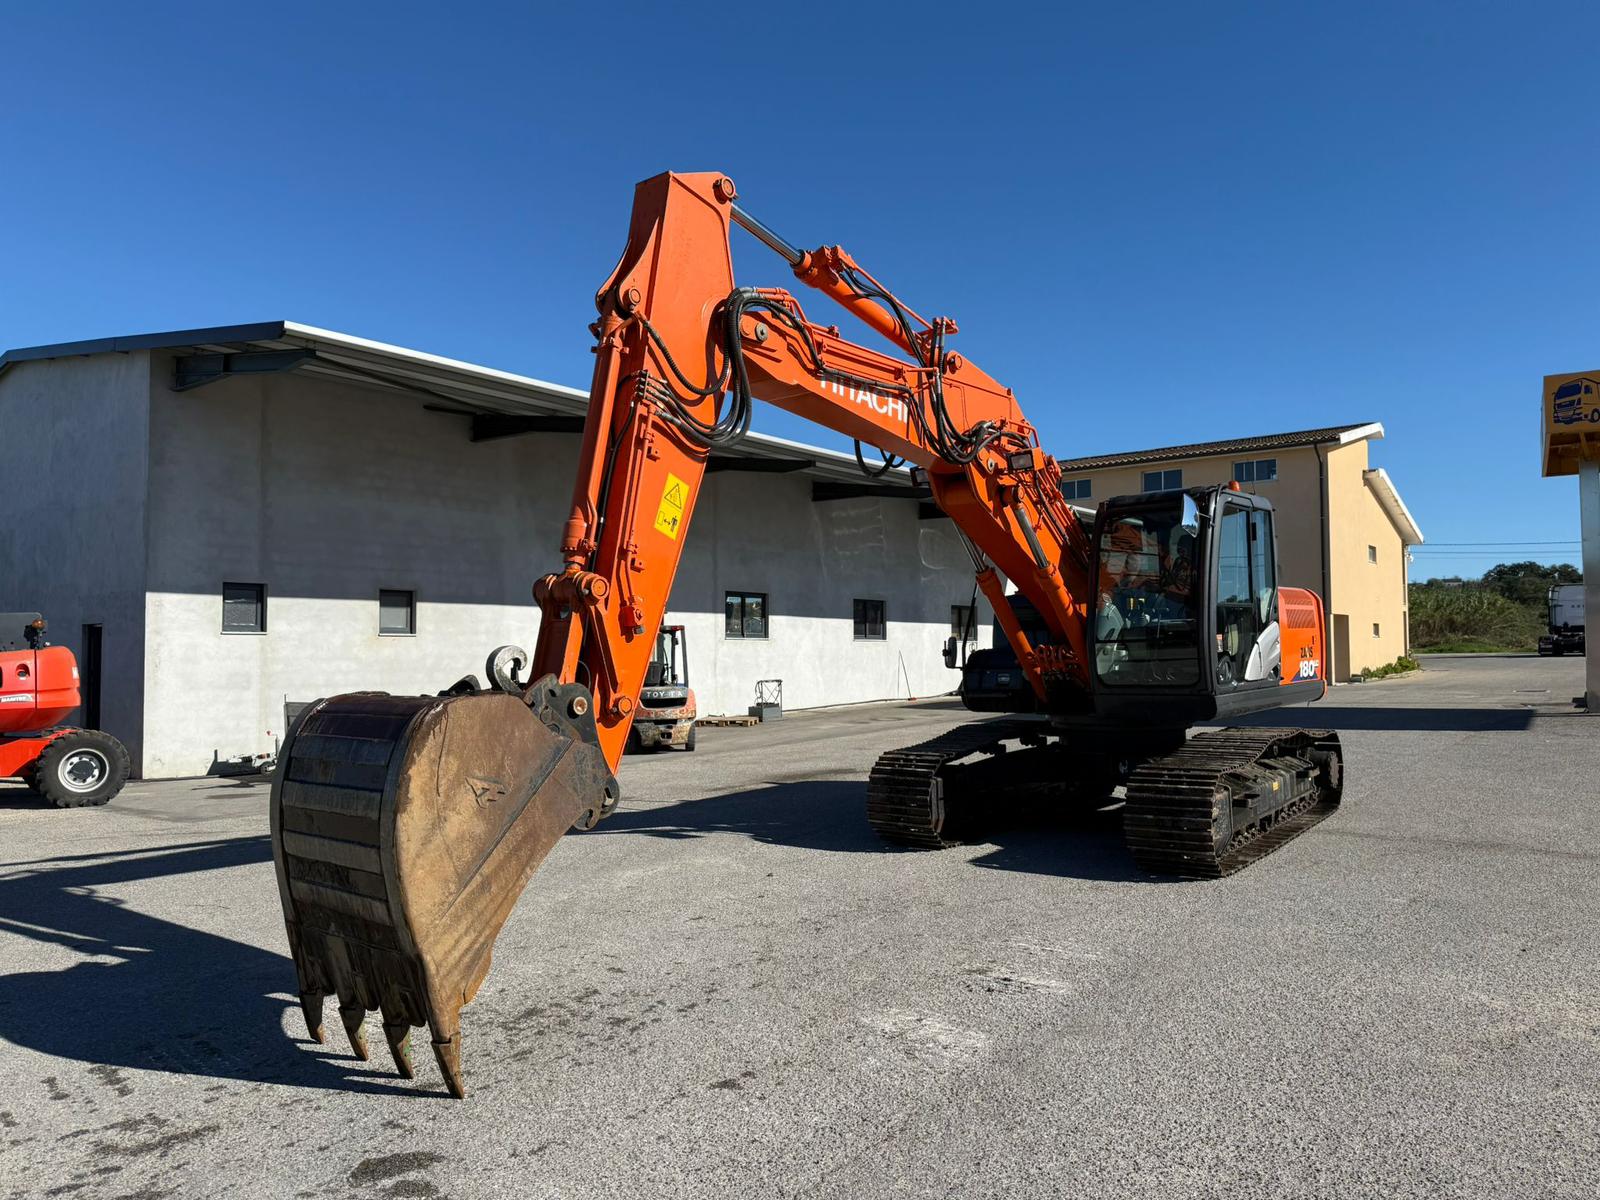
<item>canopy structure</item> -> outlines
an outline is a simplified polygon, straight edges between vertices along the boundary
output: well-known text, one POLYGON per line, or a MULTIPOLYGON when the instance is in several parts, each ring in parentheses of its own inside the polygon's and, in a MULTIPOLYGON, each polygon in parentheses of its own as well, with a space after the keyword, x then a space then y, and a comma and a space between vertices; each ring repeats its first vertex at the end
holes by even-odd
MULTIPOLYGON (((1586 613, 1600 612, 1600 371, 1545 375, 1542 399, 1542 472, 1545 477, 1578 475, 1586 613)), ((1591 631, 1586 630, 1586 703, 1589 714, 1600 714, 1600 648, 1591 631)))

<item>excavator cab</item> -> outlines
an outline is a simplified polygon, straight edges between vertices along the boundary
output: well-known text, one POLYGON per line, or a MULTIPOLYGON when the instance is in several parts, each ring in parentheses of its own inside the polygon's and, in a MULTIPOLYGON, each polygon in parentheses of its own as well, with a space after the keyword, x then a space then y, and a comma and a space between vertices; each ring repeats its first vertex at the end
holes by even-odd
POLYGON ((1273 510, 1269 500, 1225 486, 1117 497, 1104 503, 1096 517, 1094 543, 1097 598, 1092 622, 1094 711, 1097 719, 1177 727, 1318 698, 1323 694, 1320 636, 1312 640, 1309 629, 1294 629, 1287 678, 1282 610, 1286 593, 1296 616, 1316 599, 1311 593, 1279 587, 1273 510))

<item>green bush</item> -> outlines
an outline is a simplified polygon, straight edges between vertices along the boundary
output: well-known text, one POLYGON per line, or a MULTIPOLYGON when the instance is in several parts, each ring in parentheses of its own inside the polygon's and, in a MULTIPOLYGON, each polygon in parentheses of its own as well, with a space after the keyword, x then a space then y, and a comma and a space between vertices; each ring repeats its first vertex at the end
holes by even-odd
POLYGON ((1410 625, 1412 646, 1422 650, 1466 646, 1488 650, 1532 650, 1545 627, 1546 617, 1542 606, 1520 604, 1489 588, 1471 585, 1453 587, 1427 584, 1410 587, 1410 625))
POLYGON ((1376 668, 1365 668, 1361 671, 1361 675, 1364 680, 1376 679, 1400 674, 1420 669, 1420 662, 1408 656, 1402 655, 1393 662, 1376 668))

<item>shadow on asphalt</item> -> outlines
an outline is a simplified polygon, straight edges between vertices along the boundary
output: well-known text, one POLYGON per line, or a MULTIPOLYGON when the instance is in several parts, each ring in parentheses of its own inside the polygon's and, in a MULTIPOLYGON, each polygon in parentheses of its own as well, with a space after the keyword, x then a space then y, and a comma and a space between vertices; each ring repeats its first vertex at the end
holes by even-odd
MULTIPOLYGON (((866 822, 864 781, 819 779, 806 781, 775 781, 769 786, 651 808, 628 809, 627 802, 588 836, 637 835, 669 839, 691 839, 717 833, 734 833, 763 843, 829 852, 898 853, 900 849, 885 844, 866 822)), ((975 845, 992 847, 971 861, 982 868, 1105 881, 1147 881, 1153 878, 1136 869, 1122 842, 1120 807, 1094 808, 1062 804, 1026 806, 986 826, 969 840, 975 845)))
POLYGON ((0 780, 0 810, 48 809, 52 807, 42 796, 19 783, 12 786, 7 786, 7 781, 0 780))
POLYGON ((1530 709, 1346 706, 1319 703, 1302 708, 1287 708, 1267 711, 1211 724, 1300 728, 1329 728, 1340 730, 1463 732, 1524 731, 1531 726, 1534 714, 1530 709))
POLYGON ((274 995, 295 989, 294 967, 283 955, 143 913, 100 890, 116 885, 265 863, 272 859, 269 838, 262 836, 204 842, 120 855, 80 855, 51 863, 0 863, 0 931, 68 949, 85 958, 64 970, 12 971, 0 977, 0 1038, 44 1054, 96 1064, 99 1082, 114 1089, 126 1087, 114 1069, 126 1067, 224 1079, 421 1096, 428 1094, 382 1081, 393 1077, 360 1068, 352 1057, 305 1052, 311 1042, 282 1035, 284 1009, 294 1008, 290 1028, 301 1022, 297 1005, 274 995))

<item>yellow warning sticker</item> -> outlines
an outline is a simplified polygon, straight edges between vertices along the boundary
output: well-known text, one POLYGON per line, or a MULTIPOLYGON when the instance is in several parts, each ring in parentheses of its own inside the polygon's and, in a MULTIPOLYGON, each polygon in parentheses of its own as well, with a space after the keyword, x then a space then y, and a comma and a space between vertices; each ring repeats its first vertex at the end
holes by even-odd
POLYGON ((675 541, 683 521, 688 495, 688 484, 669 471, 654 524, 656 529, 675 541))

